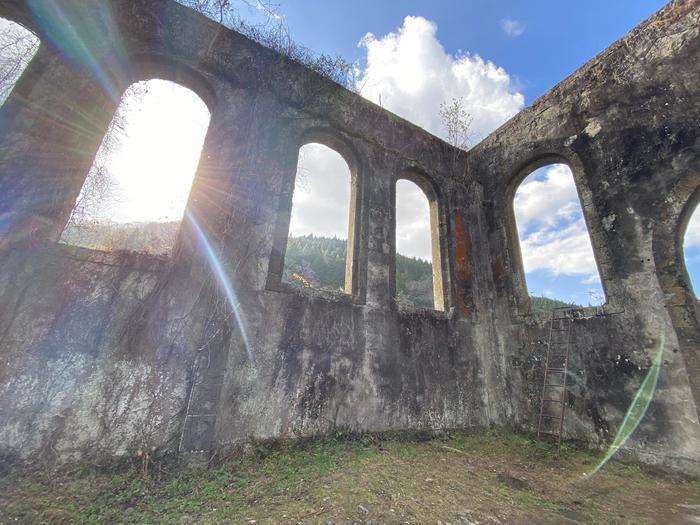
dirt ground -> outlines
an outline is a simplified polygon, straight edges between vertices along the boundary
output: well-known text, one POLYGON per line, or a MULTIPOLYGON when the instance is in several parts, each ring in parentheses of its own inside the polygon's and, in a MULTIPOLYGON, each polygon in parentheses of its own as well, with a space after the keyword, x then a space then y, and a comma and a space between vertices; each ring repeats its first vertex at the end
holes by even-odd
POLYGON ((340 435, 304 443, 260 443, 235 456, 212 463, 206 470, 179 469, 168 463, 135 459, 132 465, 108 472, 90 465, 60 473, 41 468, 32 472, 12 470, 0 475, 0 523, 115 523, 368 524, 574 524, 579 523, 700 524, 700 481, 675 477, 612 461, 593 476, 589 475, 603 455, 565 445, 558 459, 553 448, 524 435, 452 433, 441 437, 412 436, 340 435))

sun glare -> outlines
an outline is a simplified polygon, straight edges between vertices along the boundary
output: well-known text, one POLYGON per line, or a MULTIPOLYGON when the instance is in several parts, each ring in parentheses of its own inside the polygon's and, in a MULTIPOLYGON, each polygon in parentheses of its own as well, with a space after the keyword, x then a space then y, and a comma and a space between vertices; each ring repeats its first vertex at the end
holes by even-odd
POLYGON ((112 202, 108 205, 96 206, 85 214, 91 221, 136 222, 165 222, 181 220, 194 176, 210 117, 207 107, 199 97, 188 89, 171 82, 160 80, 150 80, 140 83, 127 91, 120 104, 125 106, 122 136, 110 151, 97 153, 105 156, 102 161, 114 185, 112 202))

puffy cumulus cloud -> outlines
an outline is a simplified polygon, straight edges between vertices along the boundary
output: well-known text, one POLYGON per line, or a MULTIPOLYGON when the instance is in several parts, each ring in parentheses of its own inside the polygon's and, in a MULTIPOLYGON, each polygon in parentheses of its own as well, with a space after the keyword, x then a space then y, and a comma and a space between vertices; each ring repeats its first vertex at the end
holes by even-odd
POLYGON ((537 170, 528 176, 519 187, 514 198, 514 205, 519 231, 523 234, 527 233, 531 228, 551 228, 560 223, 562 219, 573 218, 580 213, 580 206, 576 189, 570 169, 564 164, 555 164, 537 170))
POLYGON ((589 236, 582 212, 573 177, 569 168, 565 165, 557 164, 540 169, 528 176, 518 189, 514 201, 514 206, 524 264, 526 273, 544 269, 556 275, 564 274, 585 276, 581 284, 595 284, 600 281, 589 236))
POLYGON ((521 246, 524 266, 527 273, 539 270, 547 270, 555 274, 578 275, 587 276, 583 283, 590 284, 597 282, 597 269, 585 223, 581 219, 560 229, 553 229, 537 231, 521 239, 521 246))
POLYGON ((526 27, 526 23, 522 21, 507 18, 500 21, 501 28, 504 33, 505 34, 510 37, 517 37, 521 35, 525 32, 526 27))
POLYGON ((346 239, 348 233, 351 180, 350 168, 340 154, 321 144, 312 143, 304 146, 300 149, 290 225, 290 235, 297 236, 312 234, 318 236, 336 237, 346 239))
POLYGON ((432 253, 430 226, 429 204, 426 196, 420 188, 412 182, 405 180, 398 180, 396 188, 396 246, 397 252, 407 256, 420 258, 431 262, 432 253))
POLYGON ((523 108, 524 98, 516 89, 508 73, 502 68, 476 54, 463 53, 455 56, 447 53, 436 37, 437 27, 435 23, 422 17, 407 16, 399 30, 378 38, 369 32, 359 44, 366 49, 367 55, 366 67, 359 72, 357 84, 363 96, 439 136, 445 137, 446 133, 439 114, 440 102, 449 102, 455 98, 461 98, 466 109, 473 118, 471 129, 474 141, 480 140, 523 108))

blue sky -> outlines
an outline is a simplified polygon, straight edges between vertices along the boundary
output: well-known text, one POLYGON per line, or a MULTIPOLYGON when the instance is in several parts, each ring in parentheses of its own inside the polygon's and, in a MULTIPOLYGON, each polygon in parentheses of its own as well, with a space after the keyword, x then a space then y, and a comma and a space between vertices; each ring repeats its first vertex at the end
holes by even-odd
POLYGON ((531 295, 550 297, 581 305, 596 305, 604 303, 604 296, 592 247, 572 174, 568 166, 561 164, 552 164, 534 171, 520 185, 514 198, 514 208, 528 290, 531 295))
POLYGON ((365 53, 357 44, 367 32, 379 36, 398 30, 406 16, 422 16, 438 25, 437 37, 449 54, 461 51, 477 54, 505 69, 516 81, 528 104, 666 4, 660 0, 590 0, 582 1, 562 0, 504 1, 484 0, 472 1, 379 0, 328 1, 320 3, 316 0, 279 0, 279 10, 286 20, 293 38, 315 51, 341 55, 351 61, 365 61, 365 53), (524 31, 516 37, 506 35, 501 27, 504 19, 524 23, 524 31))

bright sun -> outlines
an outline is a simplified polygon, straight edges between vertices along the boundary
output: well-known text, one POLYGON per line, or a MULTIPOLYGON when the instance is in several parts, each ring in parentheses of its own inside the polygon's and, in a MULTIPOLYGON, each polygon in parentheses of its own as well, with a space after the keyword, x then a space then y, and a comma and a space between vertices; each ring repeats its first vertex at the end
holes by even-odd
POLYGON ((105 157, 105 164, 115 183, 113 202, 110 206, 98 206, 89 211, 87 219, 100 221, 131 222, 163 222, 181 220, 197 166, 210 118, 208 108, 200 98, 190 90, 171 82, 155 79, 140 83, 142 94, 135 96, 129 89, 120 103, 127 105, 124 121, 124 132, 117 148, 105 157))

